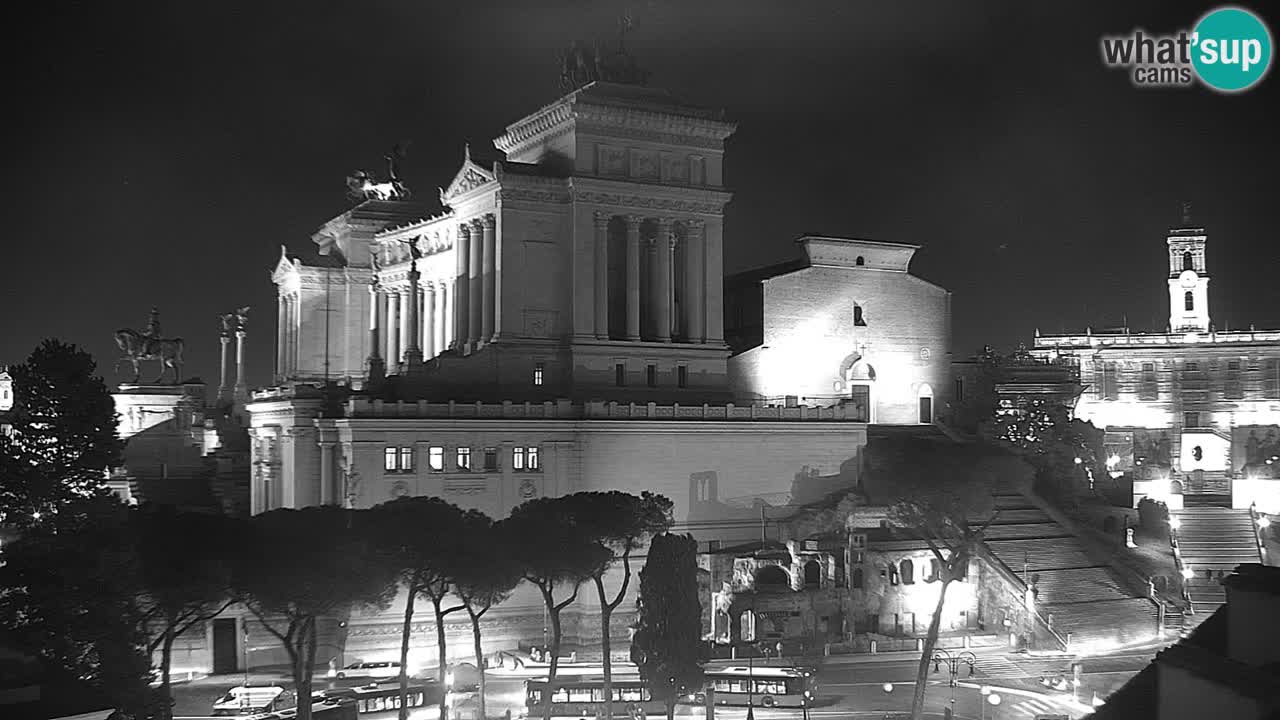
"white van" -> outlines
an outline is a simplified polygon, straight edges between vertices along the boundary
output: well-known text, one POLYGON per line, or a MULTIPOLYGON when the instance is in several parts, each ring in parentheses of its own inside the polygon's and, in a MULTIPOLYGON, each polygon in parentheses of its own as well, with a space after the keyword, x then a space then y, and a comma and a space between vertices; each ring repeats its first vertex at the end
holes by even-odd
POLYGON ((296 694, 278 686, 238 686, 230 689, 214 703, 212 716, 244 716, 283 711, 296 708, 296 694))

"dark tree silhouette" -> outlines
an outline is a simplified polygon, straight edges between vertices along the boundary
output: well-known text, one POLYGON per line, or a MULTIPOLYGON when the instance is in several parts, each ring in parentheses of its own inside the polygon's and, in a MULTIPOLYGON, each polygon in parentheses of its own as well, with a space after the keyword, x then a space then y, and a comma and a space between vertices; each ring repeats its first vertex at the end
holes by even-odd
POLYGON ((298 720, 310 720, 312 683, 317 645, 317 620, 344 615, 354 606, 386 607, 395 590, 396 574, 391 566, 381 561, 370 539, 369 511, 352 511, 333 506, 319 506, 296 510, 286 508, 251 517, 245 536, 244 562, 238 565, 233 579, 237 596, 284 647, 289 657, 299 703, 297 714, 298 720))
POLYGON ((696 543, 691 536, 663 534, 653 538, 645 565, 640 572, 639 620, 632 647, 632 656, 654 698, 665 701, 668 720, 672 720, 677 698, 702 685, 701 604, 698 597, 696 543))
POLYGON ((0 628, 15 646, 42 663, 46 685, 57 688, 55 700, 72 714, 102 709, 105 704, 129 717, 142 717, 149 712, 151 664, 147 646, 135 536, 129 510, 111 495, 77 500, 74 512, 64 511, 24 530, 19 538, 4 545, 0 579, 0 628))
POLYGON ((96 364, 90 355, 77 347, 48 338, 35 349, 24 363, 8 368, 14 385, 14 407, 10 412, 11 436, 0 435, 0 469, 6 480, 0 484, 0 522, 20 529, 50 518, 54 514, 67 511, 78 500, 106 495, 110 492, 104 480, 109 470, 120 465, 123 445, 116 434, 117 419, 114 402, 102 378, 96 375, 96 364))
MULTIPOLYGON (((403 699, 408 687, 408 654, 414 605, 418 596, 425 596, 431 600, 434 612, 439 659, 438 678, 443 687, 447 672, 447 653, 444 620, 447 615, 465 609, 465 604, 443 607, 453 592, 455 572, 465 543, 465 531, 470 523, 479 523, 488 518, 474 511, 464 511, 452 504, 436 497, 404 497, 381 504, 372 510, 379 551, 395 569, 407 595, 402 631, 400 683, 401 687, 400 720, 408 718, 408 708, 403 699)), ((443 694, 440 700, 441 718, 445 715, 447 699, 443 694)))
POLYGON ((149 656, 159 650, 161 654, 159 716, 161 720, 171 717, 172 701, 170 679, 172 648, 177 637, 193 627, 211 620, 233 602, 231 592, 234 540, 243 530, 241 521, 223 516, 192 513, 177 513, 168 508, 145 508, 134 513, 137 532, 145 614, 144 619, 151 638, 147 647, 149 656))
POLYGON ((639 496, 618 491, 577 493, 566 497, 572 512, 589 537, 610 551, 609 562, 591 574, 596 587, 601 610, 601 639, 603 659, 605 718, 613 718, 612 693, 611 620, 613 613, 622 602, 628 590, 632 575, 631 556, 648 538, 667 531, 673 522, 672 501, 664 496, 645 491, 639 496), (620 561, 624 578, 611 598, 605 588, 605 574, 620 561))
POLYGON ((499 523, 525 580, 535 585, 541 593, 551 626, 550 664, 548 674, 548 691, 544 693, 543 720, 550 720, 551 696, 554 691, 562 639, 561 611, 577 598, 581 585, 611 561, 612 554, 577 523, 571 500, 567 497, 534 499, 518 506, 509 517, 499 523), (573 591, 563 600, 555 600, 556 586, 569 586, 573 591))
POLYGON ((458 555, 454 581, 454 591, 461 600, 471 622, 475 665, 480 670, 478 701, 480 718, 487 718, 485 697, 486 689, 485 667, 481 639, 480 621, 490 608, 505 601, 522 579, 521 566, 515 561, 515 555, 491 519, 478 513, 474 513, 467 516, 462 534, 462 550, 458 555))

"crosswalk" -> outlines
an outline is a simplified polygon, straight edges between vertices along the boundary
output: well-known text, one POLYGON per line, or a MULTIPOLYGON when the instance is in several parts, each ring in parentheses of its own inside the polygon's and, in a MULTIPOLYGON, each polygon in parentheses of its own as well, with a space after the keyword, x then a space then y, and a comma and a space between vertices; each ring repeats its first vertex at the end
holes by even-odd
POLYGON ((994 656, 980 656, 975 665, 974 677, 981 680, 996 679, 1018 679, 1031 677, 1006 657, 993 655, 994 656))
POLYGON ((1066 714, 1069 718, 1070 715, 1050 701, 1032 698, 1020 698, 1017 702, 1008 703, 1013 718, 1035 718, 1042 715, 1066 714))

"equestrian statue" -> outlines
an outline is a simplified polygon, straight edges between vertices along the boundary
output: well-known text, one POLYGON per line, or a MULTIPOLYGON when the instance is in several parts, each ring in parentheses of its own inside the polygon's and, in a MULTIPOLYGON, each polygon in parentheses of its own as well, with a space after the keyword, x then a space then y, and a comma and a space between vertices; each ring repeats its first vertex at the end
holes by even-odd
POLYGON ((173 369, 173 384, 179 384, 181 380, 182 357, 184 342, 182 338, 164 338, 161 334, 158 309, 152 308, 146 332, 128 328, 117 330, 114 336, 116 343, 122 354, 115 364, 117 368, 122 361, 132 364, 134 374, 131 383, 137 383, 140 375, 140 362, 145 361, 156 360, 160 362, 160 375, 153 383, 163 384, 167 369, 173 369))

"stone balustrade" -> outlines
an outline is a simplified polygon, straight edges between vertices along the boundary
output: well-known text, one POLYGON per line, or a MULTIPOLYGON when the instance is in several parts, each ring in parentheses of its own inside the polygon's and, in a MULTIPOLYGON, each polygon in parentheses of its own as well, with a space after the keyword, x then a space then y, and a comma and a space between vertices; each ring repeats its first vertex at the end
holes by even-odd
POLYGON ((539 403, 505 401, 501 403, 418 402, 389 402, 354 397, 347 402, 345 416, 351 418, 510 419, 611 420, 699 420, 730 421, 819 421, 858 422, 856 413, 843 407, 791 407, 724 404, 720 405, 692 405, 644 403, 639 404, 596 401, 578 405, 564 399, 539 403))
POLYGON ((1044 336, 1035 338, 1034 350, 1043 350, 1068 347, 1125 346, 1161 346, 1210 343, 1219 344, 1266 342, 1280 342, 1280 331, 1273 330, 1263 331, 1232 331, 1177 333, 1099 334, 1044 336))

